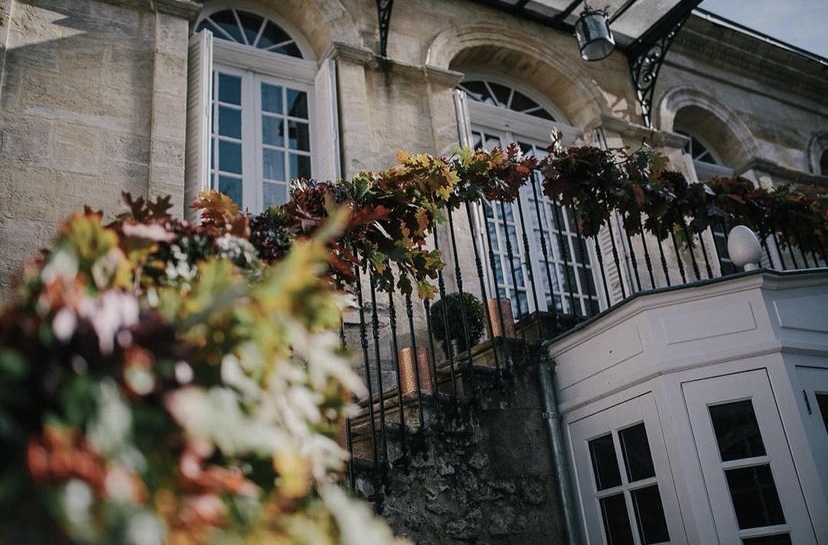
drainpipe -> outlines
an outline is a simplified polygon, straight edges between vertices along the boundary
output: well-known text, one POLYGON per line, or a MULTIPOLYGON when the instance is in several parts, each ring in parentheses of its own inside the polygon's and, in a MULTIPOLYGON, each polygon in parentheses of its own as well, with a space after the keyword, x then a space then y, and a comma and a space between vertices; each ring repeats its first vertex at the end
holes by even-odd
POLYGON ((563 511, 568 545, 582 545, 584 542, 581 535, 581 526, 574 494, 571 487, 571 476, 566 452, 564 448, 563 434, 555 387, 553 367, 554 363, 548 358, 548 341, 541 344, 542 351, 538 368, 538 374, 540 389, 544 410, 543 416, 548 428, 550 445, 557 475, 558 491, 563 511))

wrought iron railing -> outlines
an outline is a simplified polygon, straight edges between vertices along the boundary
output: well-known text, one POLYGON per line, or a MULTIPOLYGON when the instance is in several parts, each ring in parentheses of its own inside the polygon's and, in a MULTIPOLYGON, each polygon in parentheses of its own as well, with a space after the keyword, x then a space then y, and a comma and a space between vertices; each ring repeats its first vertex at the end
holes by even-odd
MULTIPOLYGON (((484 337, 468 349, 438 342, 433 333, 434 322, 428 318, 433 302, 405 294, 380 292, 375 278, 358 270, 356 288, 358 309, 347 316, 342 327, 342 343, 359 356, 368 395, 357 401, 363 412, 349 421, 343 441, 352 454, 350 485, 355 486, 355 467, 367 468, 376 481, 372 489, 380 496, 394 466, 404 461, 431 418, 475 402, 477 380, 481 378, 497 381, 508 375, 515 354, 536 340, 549 339, 639 293, 705 281, 738 272, 727 256, 727 225, 722 223, 697 235, 686 225, 660 240, 650 233, 628 235, 619 216, 612 217, 596 237, 582 237, 573 212, 541 196, 536 185, 528 184, 525 196, 514 203, 490 202, 447 211, 447 222, 432 234, 431 244, 442 251, 446 265, 437 277, 438 301, 452 292, 469 292, 484 302, 486 328, 484 337)), ((791 243, 797 236, 782 228, 762 239, 762 267, 783 270, 828 266, 827 251, 803 252, 791 243)), ((464 332, 468 326, 464 312, 460 316, 443 314, 444 325, 458 320, 464 332)))

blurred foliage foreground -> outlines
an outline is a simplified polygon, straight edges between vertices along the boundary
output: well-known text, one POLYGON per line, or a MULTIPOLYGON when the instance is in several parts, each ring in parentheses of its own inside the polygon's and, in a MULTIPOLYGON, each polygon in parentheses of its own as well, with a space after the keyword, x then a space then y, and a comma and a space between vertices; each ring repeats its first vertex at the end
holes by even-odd
POLYGON ((16 300, 0 314, 0 543, 33 545, 67 543, 134 545, 210 543, 348 545, 401 543, 369 507, 348 497, 336 483, 346 456, 336 440, 353 393, 360 394, 363 387, 340 348, 339 323, 349 297, 333 288, 328 276, 329 243, 348 220, 344 207, 309 237, 297 241, 278 263, 264 266, 247 237, 249 220, 225 197, 215 193, 203 196, 199 226, 169 216, 169 198, 150 202, 126 198, 131 210, 105 226, 101 214, 87 210, 67 218, 51 248, 25 267, 16 300))

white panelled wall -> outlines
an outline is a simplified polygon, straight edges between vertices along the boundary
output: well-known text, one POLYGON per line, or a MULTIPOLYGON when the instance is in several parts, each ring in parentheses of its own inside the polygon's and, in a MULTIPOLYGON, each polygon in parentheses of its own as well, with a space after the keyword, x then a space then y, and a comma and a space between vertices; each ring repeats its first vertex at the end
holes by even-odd
POLYGON ((615 310, 562 337, 551 346, 575 483, 589 543, 815 544, 828 544, 828 339, 828 294, 824 291, 828 272, 792 273, 758 273, 633 298, 615 310))

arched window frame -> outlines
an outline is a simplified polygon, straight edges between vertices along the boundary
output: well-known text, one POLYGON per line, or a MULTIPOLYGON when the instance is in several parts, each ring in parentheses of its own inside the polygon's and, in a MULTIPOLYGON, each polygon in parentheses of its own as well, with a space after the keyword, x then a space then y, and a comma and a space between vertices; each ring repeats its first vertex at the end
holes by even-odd
MULTIPOLYGON (((496 266, 500 272, 500 279, 494 271, 488 271, 487 284, 493 293, 511 298, 514 313, 519 317, 529 312, 548 310, 549 297, 554 297, 558 312, 588 316, 597 313, 600 304, 595 271, 592 265, 593 247, 577 234, 572 213, 561 213, 557 205, 544 196, 540 187, 540 180, 534 180, 534 191, 531 185, 524 186, 519 195, 520 205, 526 214, 532 214, 524 230, 534 229, 536 203, 541 204, 543 221, 552 222, 544 228, 547 256, 545 263, 539 237, 527 232, 532 260, 524 256, 523 237, 524 228, 518 220, 518 204, 484 205, 478 218, 478 228, 483 246, 494 251, 496 266), (572 267, 572 255, 587 255, 587 260, 574 263, 574 271, 567 279, 573 290, 571 299, 569 287, 561 284, 563 267, 572 267), (555 274, 551 276, 554 286, 548 286, 550 275, 545 274, 544 267, 555 268, 555 274), (513 261, 510 269, 506 238, 511 244, 513 261), (566 243, 568 258, 561 257, 559 246, 566 243), (518 281, 514 282, 505 272, 515 270, 518 281), (529 274, 535 282, 528 283, 529 274), (536 299, 540 308, 535 308, 536 299)), ((462 82, 457 90, 464 94, 469 115, 470 145, 486 140, 486 135, 493 135, 497 140, 493 145, 504 145, 510 142, 520 142, 523 149, 530 145, 535 153, 542 154, 551 142, 551 132, 561 132, 565 146, 572 144, 580 134, 578 130, 565 122, 566 116, 542 97, 515 82, 488 74, 466 74, 464 81, 490 81, 517 90, 545 109, 556 121, 507 109, 504 104, 495 105, 476 101, 462 90, 462 82)))
POLYGON ((734 173, 733 169, 725 165, 720 156, 713 146, 711 146, 704 136, 699 134, 695 131, 682 128, 677 128, 673 131, 688 138, 688 143, 684 151, 690 155, 693 161, 697 177, 701 181, 715 177, 723 177, 732 176, 734 173))
MULTIPOLYGON (((226 34, 216 38, 209 30, 196 31, 190 42, 190 76, 188 106, 187 196, 192 201, 199 190, 218 189, 215 160, 216 142, 214 117, 218 110, 214 95, 218 71, 225 70, 240 77, 251 78, 306 93, 308 109, 307 123, 310 148, 304 155, 309 156, 310 170, 305 169, 301 174, 322 179, 335 179, 339 177, 338 133, 335 95, 336 83, 336 64, 330 57, 317 62, 309 43, 298 30, 275 14, 247 6, 243 1, 239 5, 211 4, 204 8, 196 27, 209 16, 228 9, 251 12, 274 23, 292 39, 301 58, 257 48, 253 46, 228 40, 226 34)), ((295 177, 289 171, 278 182, 280 196, 277 202, 264 201, 262 151, 250 152, 251 147, 262 146, 261 128, 249 119, 263 114, 252 92, 248 90, 247 103, 255 105, 251 113, 246 113, 242 104, 242 117, 248 119, 242 131, 243 163, 241 178, 244 189, 241 207, 251 212, 258 213, 267 205, 282 202, 287 198, 289 182, 295 177), (260 155, 251 160, 250 153, 260 155), (251 142, 244 141, 245 133, 251 142)), ((293 156, 285 154, 286 169, 293 156)), ((282 137, 287 141, 291 136, 286 132, 282 137)), ((245 86, 258 85, 257 81, 245 86)))
POLYGON ((817 175, 828 177, 828 131, 813 138, 809 147, 809 159, 811 171, 817 175))

